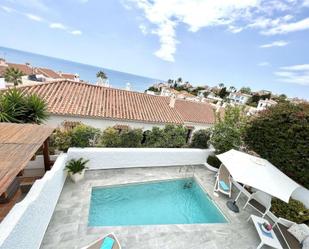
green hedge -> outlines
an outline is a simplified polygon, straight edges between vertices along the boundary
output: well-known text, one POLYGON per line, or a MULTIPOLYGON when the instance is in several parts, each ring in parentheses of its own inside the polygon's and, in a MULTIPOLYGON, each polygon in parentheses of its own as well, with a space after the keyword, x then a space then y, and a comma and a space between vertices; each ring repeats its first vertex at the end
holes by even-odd
POLYGON ((263 112, 251 121, 245 131, 244 139, 247 146, 256 152, 262 157, 268 160, 286 174, 293 179, 307 188, 309 188, 309 105, 296 105, 289 103, 281 103, 263 112))
POLYGON ((290 198, 290 202, 288 204, 278 199, 274 198, 272 201, 271 212, 273 212, 277 217, 281 217, 295 222, 298 223, 307 223, 308 225, 309 219, 309 209, 308 209, 299 201, 290 198))
POLYGON ((209 129, 202 129, 195 132, 194 133, 191 142, 190 147, 195 148, 199 148, 204 149, 208 148, 208 141, 209 143, 211 133, 209 129))
POLYGON ((210 155, 209 157, 208 155, 207 162, 208 164, 216 168, 219 168, 221 164, 221 161, 214 155, 210 155))

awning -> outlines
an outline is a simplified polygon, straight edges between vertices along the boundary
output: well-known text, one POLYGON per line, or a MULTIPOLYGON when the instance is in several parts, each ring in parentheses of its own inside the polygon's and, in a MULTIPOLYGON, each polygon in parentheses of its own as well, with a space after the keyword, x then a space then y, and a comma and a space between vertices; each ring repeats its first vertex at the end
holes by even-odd
POLYGON ((280 199, 288 203, 290 198, 292 194, 300 185, 298 184, 283 173, 268 161, 264 159, 257 157, 232 149, 230 151, 217 155, 221 162, 223 163, 230 173, 234 180, 243 184, 253 187, 280 199))

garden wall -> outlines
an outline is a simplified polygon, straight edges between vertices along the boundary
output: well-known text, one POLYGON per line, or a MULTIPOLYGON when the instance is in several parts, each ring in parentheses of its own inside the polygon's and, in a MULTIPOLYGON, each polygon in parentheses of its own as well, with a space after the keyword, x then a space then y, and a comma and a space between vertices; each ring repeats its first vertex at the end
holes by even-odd
POLYGON ((66 178, 66 171, 64 171, 65 162, 67 157, 66 154, 62 154, 57 159, 51 170, 47 172, 42 179, 36 181, 24 199, 20 202, 16 204, 10 212, 0 224, 0 249, 6 249, 20 248, 25 249, 38 249, 41 243, 48 225, 61 192, 66 178))
POLYGON ((204 165, 209 154, 211 154, 212 150, 195 149, 177 148, 70 148, 68 151, 68 159, 74 158, 77 159, 81 157, 90 160, 88 165, 89 169, 97 169, 120 168, 143 167, 166 166, 189 165, 204 165))

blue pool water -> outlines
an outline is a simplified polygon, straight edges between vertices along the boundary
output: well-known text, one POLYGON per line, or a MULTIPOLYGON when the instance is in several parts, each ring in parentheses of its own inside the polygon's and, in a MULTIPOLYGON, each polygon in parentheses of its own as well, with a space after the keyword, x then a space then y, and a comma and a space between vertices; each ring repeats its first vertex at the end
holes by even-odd
POLYGON ((220 211, 209 197, 193 179, 189 178, 190 179, 173 180, 157 182, 107 187, 101 187, 93 188, 92 191, 89 215, 89 226, 113 226, 136 225, 173 224, 219 223, 225 223, 226 220, 220 211))

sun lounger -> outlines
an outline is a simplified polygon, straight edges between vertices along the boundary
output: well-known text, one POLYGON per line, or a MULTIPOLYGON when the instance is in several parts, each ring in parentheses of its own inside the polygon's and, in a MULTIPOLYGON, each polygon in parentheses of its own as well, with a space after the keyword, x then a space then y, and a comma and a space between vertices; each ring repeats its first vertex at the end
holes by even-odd
POLYGON ((119 242, 114 234, 108 234, 108 235, 95 241, 89 245, 82 248, 80 249, 121 249, 120 243, 119 242))
POLYGON ((214 190, 215 191, 217 192, 218 191, 231 197, 231 193, 232 185, 231 177, 229 172, 223 164, 222 163, 217 174, 216 179, 214 190))

